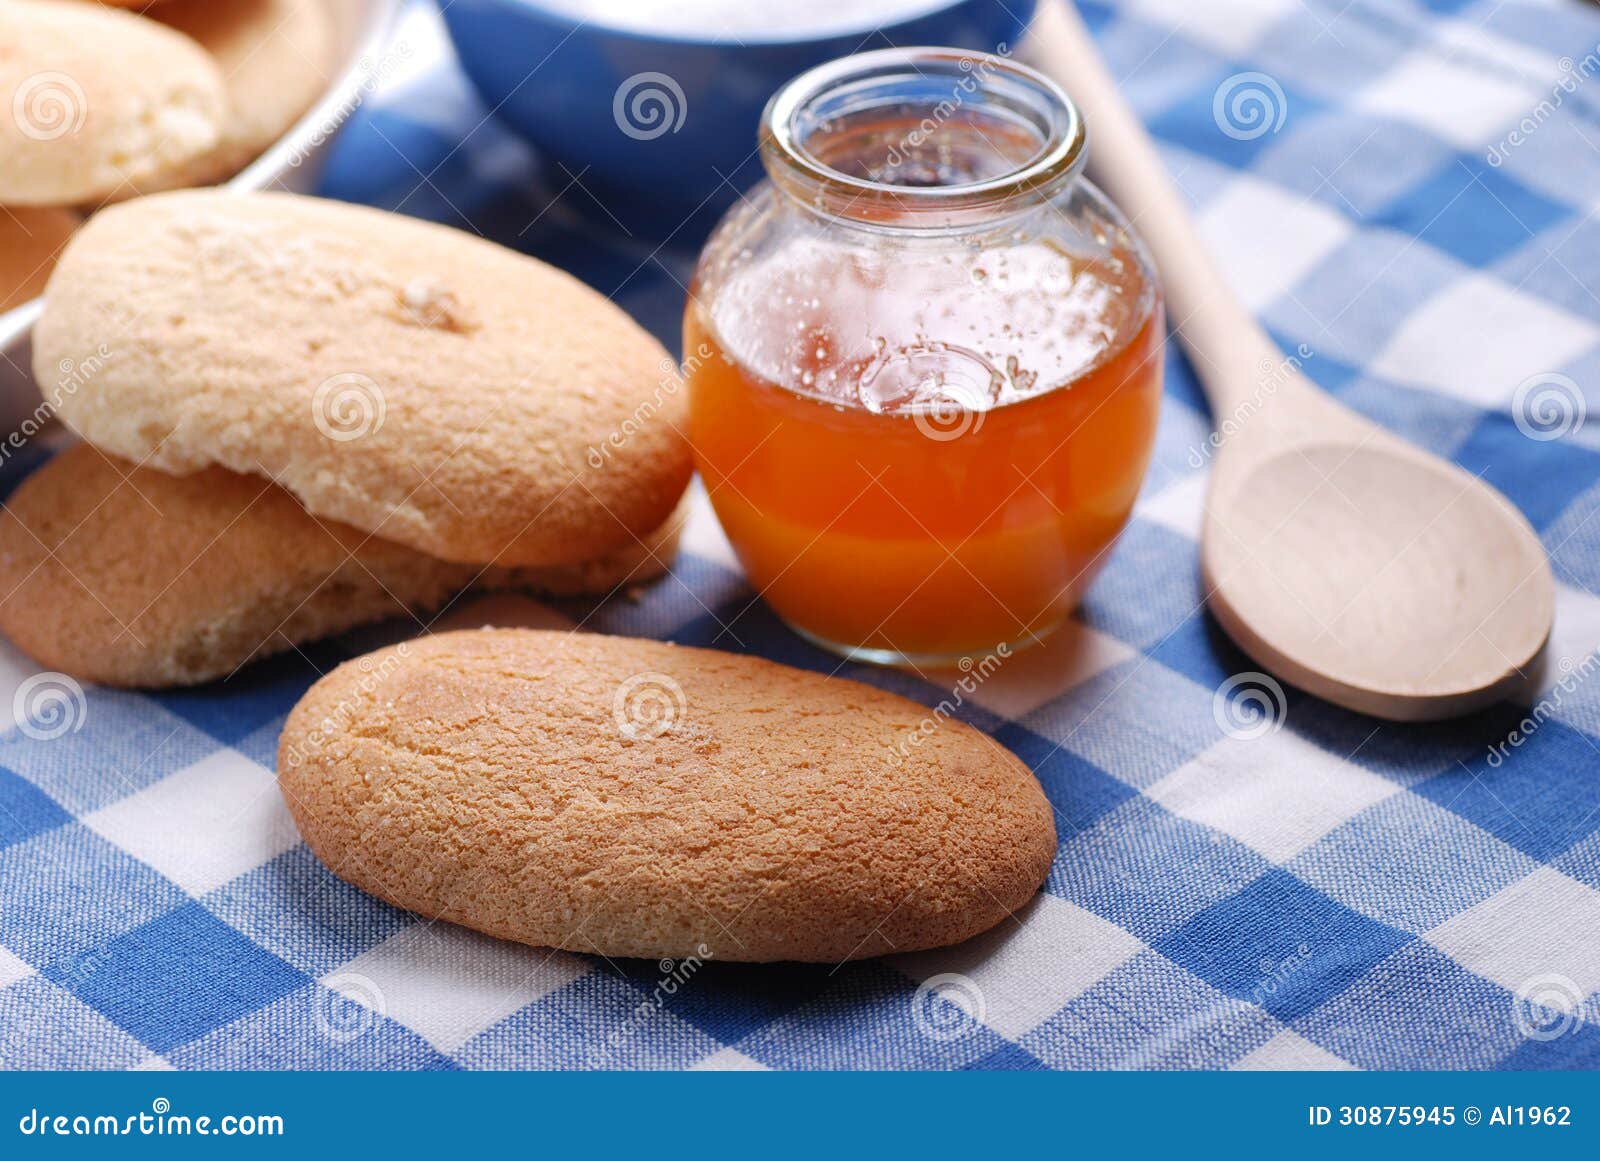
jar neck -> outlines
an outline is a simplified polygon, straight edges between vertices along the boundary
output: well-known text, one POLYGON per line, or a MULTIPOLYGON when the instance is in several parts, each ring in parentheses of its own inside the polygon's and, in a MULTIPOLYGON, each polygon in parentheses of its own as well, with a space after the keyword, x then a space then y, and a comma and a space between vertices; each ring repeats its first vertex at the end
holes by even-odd
POLYGON ((763 115, 760 144, 763 163, 776 188, 806 209, 827 217, 879 230, 914 231, 979 227, 1022 213, 1060 195, 1077 177, 1086 157, 1086 133, 1081 116, 1064 91, 1043 74, 1001 56, 939 48, 887 49, 845 57, 803 73, 774 94, 763 115))

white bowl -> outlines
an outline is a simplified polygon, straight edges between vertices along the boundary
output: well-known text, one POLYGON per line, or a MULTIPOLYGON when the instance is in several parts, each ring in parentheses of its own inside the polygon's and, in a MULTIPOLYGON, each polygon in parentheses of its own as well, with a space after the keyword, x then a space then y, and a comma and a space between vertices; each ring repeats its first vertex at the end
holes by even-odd
MULTIPOLYGON (((314 188, 331 142, 350 114, 386 71, 383 57, 404 0, 327 0, 333 19, 334 44, 343 65, 326 93, 285 136, 226 184, 230 190, 251 191, 271 188, 306 193, 314 188)), ((37 423, 41 397, 31 374, 31 329, 42 311, 43 298, 36 298, 0 315, 0 439, 32 417, 37 423)))

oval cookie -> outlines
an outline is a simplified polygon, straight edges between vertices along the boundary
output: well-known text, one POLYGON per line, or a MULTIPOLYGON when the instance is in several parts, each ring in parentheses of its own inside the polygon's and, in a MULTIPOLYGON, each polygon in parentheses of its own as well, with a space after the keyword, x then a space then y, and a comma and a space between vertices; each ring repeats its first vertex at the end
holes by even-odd
POLYGON ((206 185, 229 178, 282 137, 332 82, 334 70, 331 28, 325 0, 164 0, 150 15, 193 39, 215 59, 224 78, 229 106, 219 145, 185 172, 183 184, 206 185))
POLYGON ((831 962, 956 943, 991 927, 1025 904, 1041 884, 1056 850, 1052 811, 1028 767, 990 738, 950 720, 926 731, 929 710, 894 694, 748 657, 632 639, 536 630, 479 630, 441 634, 376 652, 338 668, 313 687, 290 715, 279 745, 279 783, 307 844, 337 875, 399 906, 524 943, 615 956, 710 956, 723 960, 831 962), (889 757, 913 735, 902 761, 889 757))
POLYGON ((63 452, 28 477, 0 510, 0 631, 41 665, 101 684, 149 688, 194 684, 228 675, 252 660, 383 618, 427 615, 464 590, 521 590, 550 595, 605 594, 664 573, 675 551, 682 518, 676 517, 630 549, 578 565, 512 569, 445 562, 305 512, 293 497, 267 480, 212 468, 183 478, 115 459, 81 443, 63 452))
POLYGON ((222 78, 213 60, 190 39, 145 17, 74 0, 0 0, 0 163, 0 204, 42 206, 87 203, 168 183, 218 144, 226 105, 222 78))
POLYGON ((181 190, 124 203, 95 215, 69 244, 48 284, 46 309, 33 335, 38 373, 107 344, 114 357, 57 409, 65 424, 107 451, 177 473, 214 465, 272 476, 314 512, 445 559, 513 565, 573 564, 628 546, 661 524, 679 501, 691 471, 677 369, 664 349, 615 305, 560 270, 465 233, 376 210, 291 195, 181 190))

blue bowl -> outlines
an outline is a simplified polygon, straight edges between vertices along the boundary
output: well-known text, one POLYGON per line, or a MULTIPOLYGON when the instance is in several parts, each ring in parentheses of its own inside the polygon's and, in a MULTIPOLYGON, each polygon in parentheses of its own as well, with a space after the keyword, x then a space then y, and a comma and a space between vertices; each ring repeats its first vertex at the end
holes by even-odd
POLYGON ((993 52, 1009 52, 1032 16, 1035 0, 953 0, 899 22, 800 39, 735 41, 659 35, 580 21, 537 0, 453 0, 441 9, 463 67, 488 107, 567 173, 551 175, 558 188, 573 179, 611 215, 634 227, 676 229, 694 222, 701 230, 762 175, 756 149, 758 122, 766 101, 785 81, 812 66, 862 49, 935 44, 993 52))

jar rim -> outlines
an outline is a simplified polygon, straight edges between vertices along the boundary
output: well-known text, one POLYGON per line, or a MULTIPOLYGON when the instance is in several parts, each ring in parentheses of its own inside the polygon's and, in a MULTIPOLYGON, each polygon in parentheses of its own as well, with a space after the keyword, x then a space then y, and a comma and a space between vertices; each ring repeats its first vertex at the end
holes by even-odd
POLYGON ((851 208, 892 207, 902 227, 990 218, 1012 206, 1020 208, 1050 198, 1077 177, 1087 157, 1087 130, 1079 110, 1064 89, 1045 74, 1002 55, 943 47, 914 47, 877 50, 843 57, 813 68, 790 80, 771 97, 761 118, 760 145, 763 162, 773 180, 825 212, 852 218, 851 208), (876 86, 923 83, 942 76, 957 83, 952 95, 958 108, 969 93, 981 101, 1008 103, 1028 116, 1040 142, 1033 154, 1004 172, 975 180, 923 185, 900 184, 852 174, 833 167, 808 148, 806 122, 824 101, 841 94, 865 97, 876 86))

